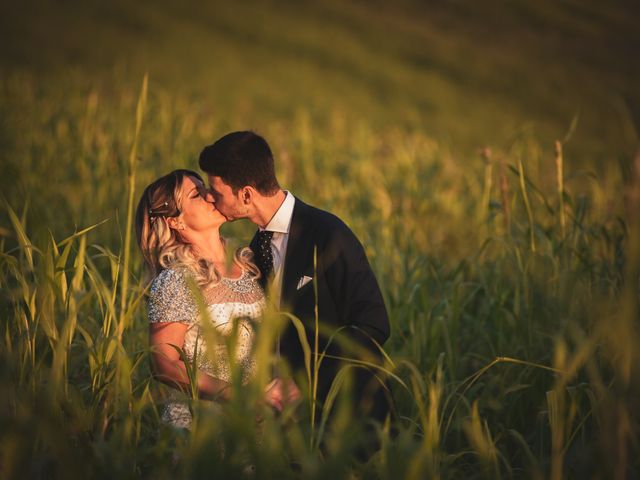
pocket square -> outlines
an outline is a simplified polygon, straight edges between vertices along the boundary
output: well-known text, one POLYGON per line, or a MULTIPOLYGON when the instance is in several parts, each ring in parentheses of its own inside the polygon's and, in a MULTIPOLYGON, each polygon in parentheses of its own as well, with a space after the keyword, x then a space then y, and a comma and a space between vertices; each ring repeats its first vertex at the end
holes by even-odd
POLYGON ((297 286, 297 290, 301 289, 304 286, 308 283, 313 280, 313 278, 308 276, 304 276, 300 278, 298 283, 297 286))

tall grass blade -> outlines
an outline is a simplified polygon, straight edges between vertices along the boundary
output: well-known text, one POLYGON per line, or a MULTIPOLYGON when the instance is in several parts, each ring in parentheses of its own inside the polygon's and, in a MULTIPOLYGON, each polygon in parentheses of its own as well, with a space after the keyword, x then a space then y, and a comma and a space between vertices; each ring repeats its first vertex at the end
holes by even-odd
POLYGON ((31 242, 28 237, 23 226, 24 223, 18 218, 16 214, 7 201, 3 199, 4 204, 15 232, 17 239, 31 271, 34 269, 34 264, 32 248, 33 248, 31 242))
POLYGON ((555 141, 556 161, 556 176, 558 200, 562 238, 566 238, 566 224, 564 200, 564 184, 563 161, 563 150, 561 141, 555 141))
POLYGON ((529 223, 530 243, 530 247, 532 252, 536 252, 535 234, 533 214, 529 200, 526 187, 524 170, 523 165, 521 159, 518 159, 518 169, 520 184, 521 191, 526 210, 529 223))
POLYGON ((123 332, 126 327, 126 314, 128 298, 129 272, 131 241, 133 223, 135 190, 136 178, 137 153, 143 117, 147 99, 148 77, 145 73, 136 109, 136 118, 134 138, 129 157, 128 187, 127 212, 123 250, 122 277, 121 283, 120 306, 120 314, 118 328, 118 338, 121 339, 123 332))

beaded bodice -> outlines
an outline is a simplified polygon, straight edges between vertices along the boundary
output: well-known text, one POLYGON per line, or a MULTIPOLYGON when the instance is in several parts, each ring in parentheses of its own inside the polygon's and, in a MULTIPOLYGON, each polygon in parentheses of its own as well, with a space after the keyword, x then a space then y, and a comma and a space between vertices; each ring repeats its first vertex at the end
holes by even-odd
POLYGON ((151 287, 149 302, 149 319, 150 323, 163 322, 180 322, 189 326, 185 335, 183 350, 188 360, 192 362, 197 353, 196 363, 203 372, 227 382, 231 381, 231 366, 233 362, 240 367, 243 382, 248 381, 255 369, 255 361, 252 354, 255 322, 259 321, 265 306, 264 294, 256 279, 245 270, 237 279, 223 278, 215 285, 202 292, 206 308, 206 316, 201 316, 198 308, 196 298, 190 289, 185 270, 168 268, 162 271, 154 280, 151 287), (235 342, 231 350, 227 347, 230 341, 235 342), (229 351, 233 352, 234 357, 230 358, 229 351))

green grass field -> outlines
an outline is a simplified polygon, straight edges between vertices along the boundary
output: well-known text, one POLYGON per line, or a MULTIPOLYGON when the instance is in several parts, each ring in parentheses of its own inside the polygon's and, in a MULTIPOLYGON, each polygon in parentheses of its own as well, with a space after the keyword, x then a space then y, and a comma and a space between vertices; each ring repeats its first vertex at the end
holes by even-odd
MULTIPOLYGON (((252 463, 257 478, 636 478, 640 473, 638 282, 640 275, 640 81, 638 7, 632 3, 560 2, 286 2, 92 2, 29 2, 0 5, 0 334, 0 478, 237 477, 252 463), (274 150, 280 183, 308 202, 340 215, 362 240, 381 285, 392 323, 386 364, 400 416, 395 435, 381 427, 382 450, 364 465, 354 461, 354 426, 342 415, 331 432, 303 420, 311 398, 298 411, 264 419, 258 447, 252 406, 269 366, 271 327, 262 332, 257 354, 262 369, 254 385, 237 389, 238 398, 218 417, 194 399, 197 426, 189 436, 159 427, 158 400, 162 388, 151 378, 144 293, 148 284, 130 230, 130 207, 147 183, 176 167, 196 168, 199 150, 228 131, 249 128, 265 136, 274 150)), ((238 222, 222 227, 235 246, 248 243, 254 227, 238 222)))

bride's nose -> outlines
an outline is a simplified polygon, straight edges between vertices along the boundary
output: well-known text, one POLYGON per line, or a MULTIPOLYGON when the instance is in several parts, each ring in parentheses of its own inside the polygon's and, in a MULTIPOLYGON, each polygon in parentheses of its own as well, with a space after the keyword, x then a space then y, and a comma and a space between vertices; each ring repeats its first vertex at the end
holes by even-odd
POLYGON ((211 203, 215 203, 214 197, 213 197, 212 193, 208 190, 207 190, 204 197, 207 202, 211 203))

